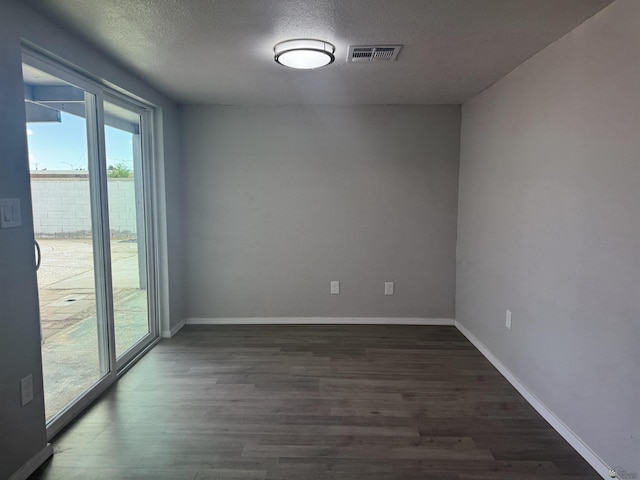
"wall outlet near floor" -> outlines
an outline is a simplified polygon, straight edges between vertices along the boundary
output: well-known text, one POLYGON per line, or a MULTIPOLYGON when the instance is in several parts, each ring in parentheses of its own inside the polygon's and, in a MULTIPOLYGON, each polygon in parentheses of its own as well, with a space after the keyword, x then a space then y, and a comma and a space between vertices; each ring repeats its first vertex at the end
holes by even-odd
POLYGON ((332 295, 336 295, 340 293, 340 282, 338 281, 331 281, 330 284, 330 292, 332 295))
POLYGON ((506 318, 505 325, 508 330, 511 330, 512 324, 512 314, 510 310, 506 310, 506 318))
POLYGON ((384 285, 384 291, 385 295, 394 295, 394 282, 385 282, 384 285))
POLYGON ((21 405, 24 406, 31 402, 34 398, 33 385, 33 379, 32 374, 30 374, 20 380, 21 392, 21 405))

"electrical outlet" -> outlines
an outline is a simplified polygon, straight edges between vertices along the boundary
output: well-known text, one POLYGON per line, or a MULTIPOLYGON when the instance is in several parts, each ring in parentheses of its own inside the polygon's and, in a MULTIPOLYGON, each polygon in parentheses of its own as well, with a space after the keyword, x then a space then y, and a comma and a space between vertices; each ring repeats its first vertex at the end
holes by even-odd
POLYGON ((331 281, 330 284, 330 292, 332 295, 336 295, 340 293, 340 282, 338 281, 331 281))
POLYGON ((508 330, 511 330, 512 324, 512 314, 510 310, 506 310, 506 318, 505 325, 508 330))
POLYGON ((33 385, 33 379, 32 374, 30 374, 20 380, 21 392, 21 405, 24 406, 31 402, 34 398, 33 385))
POLYGON ((394 282, 385 282, 384 285, 384 291, 385 295, 394 295, 394 282))

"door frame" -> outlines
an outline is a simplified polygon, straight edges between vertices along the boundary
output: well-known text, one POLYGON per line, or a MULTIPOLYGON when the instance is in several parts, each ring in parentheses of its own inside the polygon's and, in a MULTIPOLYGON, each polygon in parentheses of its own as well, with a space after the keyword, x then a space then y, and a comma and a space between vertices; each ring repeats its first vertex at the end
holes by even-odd
POLYGON ((154 120, 159 113, 158 108, 95 80, 51 58, 28 46, 22 45, 22 62, 85 90, 87 138, 87 149, 91 196, 93 250, 100 367, 106 373, 87 390, 54 416, 46 425, 47 441, 51 439, 88 407, 139 359, 151 349, 160 339, 160 316, 168 307, 159 303, 159 291, 169 287, 165 284, 166 268, 159 269, 161 260, 158 247, 165 243, 160 235, 163 231, 159 228, 165 212, 163 202, 158 204, 157 200, 164 190, 160 183, 155 153, 154 120), (140 340, 120 358, 116 359, 109 222, 104 117, 104 100, 141 112, 141 139, 143 151, 146 147, 146 158, 143 152, 143 169, 146 250, 147 261, 149 333, 140 340))

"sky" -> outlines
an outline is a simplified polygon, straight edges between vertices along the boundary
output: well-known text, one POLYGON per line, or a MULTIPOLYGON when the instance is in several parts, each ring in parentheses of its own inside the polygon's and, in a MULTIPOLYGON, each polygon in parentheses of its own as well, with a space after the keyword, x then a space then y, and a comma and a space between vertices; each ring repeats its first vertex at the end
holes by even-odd
MULTIPOLYGON (((87 151, 86 123, 84 119, 61 111, 61 123, 27 123, 30 170, 86 170, 88 158, 87 151)), ((132 134, 121 130, 106 126, 105 131, 107 166, 123 163, 133 170, 132 134)))

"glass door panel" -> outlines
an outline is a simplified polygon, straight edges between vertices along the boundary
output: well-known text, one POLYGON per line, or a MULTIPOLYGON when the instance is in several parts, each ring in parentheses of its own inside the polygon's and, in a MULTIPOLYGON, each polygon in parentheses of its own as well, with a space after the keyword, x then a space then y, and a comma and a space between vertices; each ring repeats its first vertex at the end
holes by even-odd
POLYGON ((48 422, 87 391, 110 371, 103 310, 104 300, 102 275, 95 267, 100 264, 100 219, 95 206, 97 186, 91 176, 95 171, 95 133, 90 126, 96 122, 96 96, 57 77, 25 64, 23 68, 25 87, 25 102, 35 237, 41 252, 41 264, 37 273, 38 279, 41 322, 45 409, 48 422))
POLYGON ((106 160, 106 175, 107 181, 112 282, 116 356, 119 360, 124 354, 133 350, 135 346, 143 347, 151 331, 149 318, 148 297, 148 278, 144 200, 142 121, 140 113, 111 102, 104 101, 106 160))
POLYGON ((151 177, 149 156, 151 151, 151 110, 35 53, 24 51, 23 70, 35 238, 42 255, 38 275, 47 433, 49 437, 59 431, 117 378, 117 373, 128 365, 158 337, 155 270, 152 256, 154 241, 149 214, 153 209, 145 179, 151 177))

